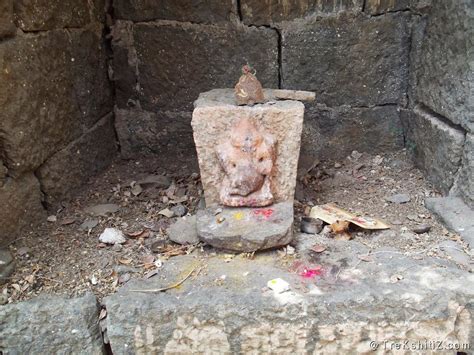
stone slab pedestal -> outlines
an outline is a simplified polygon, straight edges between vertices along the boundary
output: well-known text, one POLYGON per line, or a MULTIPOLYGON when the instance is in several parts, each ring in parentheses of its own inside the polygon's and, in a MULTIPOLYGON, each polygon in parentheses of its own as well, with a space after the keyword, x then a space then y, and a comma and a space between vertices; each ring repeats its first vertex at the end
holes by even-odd
POLYGON ((273 248, 286 245, 292 241, 293 207, 292 202, 276 203, 268 207, 260 208, 221 208, 213 207, 203 210, 198 211, 197 216, 197 229, 199 238, 206 243, 217 248, 241 252, 252 252, 258 250, 273 248))
POLYGON ((289 100, 283 101, 272 101, 252 106, 236 106, 233 89, 216 89, 201 94, 195 104, 192 121, 193 132, 197 151, 202 182, 207 206, 219 204, 220 189, 225 176, 216 152, 216 148, 228 136, 233 124, 240 119, 250 119, 255 120, 269 133, 276 139, 276 157, 272 177, 272 190, 274 202, 292 201, 294 197, 297 170, 304 114, 304 106, 301 102, 289 100))

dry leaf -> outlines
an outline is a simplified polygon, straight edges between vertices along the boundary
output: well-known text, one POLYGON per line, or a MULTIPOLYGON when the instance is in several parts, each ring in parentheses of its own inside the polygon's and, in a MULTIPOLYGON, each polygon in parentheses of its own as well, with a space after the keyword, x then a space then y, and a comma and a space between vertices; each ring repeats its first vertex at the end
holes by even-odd
POLYGON ((342 221, 337 221, 333 223, 330 225, 331 229, 334 233, 342 233, 347 232, 347 231, 349 228, 349 223, 348 221, 340 220, 342 221))
POLYGON ((62 220, 61 220, 60 224, 63 225, 69 225, 75 223, 76 219, 72 217, 68 218, 66 218, 62 220))
POLYGON ((149 235, 149 231, 143 230, 139 230, 141 231, 131 232, 126 232, 126 235, 130 237, 131 238, 147 238, 149 235))
POLYGON ((313 251, 317 253, 321 253, 325 251, 327 248, 325 246, 321 245, 315 245, 310 249, 313 251))
POLYGON ((21 288, 20 285, 19 285, 15 283, 15 284, 10 285, 16 290, 19 292, 21 292, 21 288))
POLYGON ((155 259, 154 255, 148 254, 150 255, 145 255, 142 259, 143 264, 151 264, 155 265, 153 263, 155 259))
POLYGON ((29 275, 24 278, 29 284, 32 284, 34 281, 34 277, 36 277, 32 274, 33 275, 29 275))
POLYGON ((167 208, 164 209, 157 213, 164 216, 170 218, 174 216, 174 212, 167 208))
POLYGON ((124 265, 130 265, 132 263, 132 259, 131 259, 121 258, 123 259, 119 259, 118 262, 124 265))
POLYGON ((155 269, 150 271, 144 275, 144 278, 148 279, 154 276, 158 273, 159 270, 157 269, 155 269))

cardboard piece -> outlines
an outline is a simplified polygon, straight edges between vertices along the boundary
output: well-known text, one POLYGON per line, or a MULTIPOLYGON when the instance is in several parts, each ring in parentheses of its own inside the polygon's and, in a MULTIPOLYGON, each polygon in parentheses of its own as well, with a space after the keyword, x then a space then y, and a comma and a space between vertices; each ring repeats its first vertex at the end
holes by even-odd
POLYGON ((332 204, 326 204, 324 205, 316 206, 312 208, 310 213, 310 217, 320 219, 329 224, 332 224, 338 221, 347 221, 356 225, 362 228, 372 230, 388 229, 391 227, 389 225, 379 220, 373 218, 367 217, 357 216, 346 211, 332 204))

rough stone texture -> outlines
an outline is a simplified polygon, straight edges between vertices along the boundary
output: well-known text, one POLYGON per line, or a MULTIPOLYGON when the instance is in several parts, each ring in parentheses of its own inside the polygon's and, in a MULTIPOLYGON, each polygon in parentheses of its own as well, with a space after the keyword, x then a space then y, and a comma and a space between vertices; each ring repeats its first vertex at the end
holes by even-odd
POLYGON ((253 106, 236 106, 232 89, 217 89, 201 94, 196 102, 192 122, 201 175, 207 206, 219 203, 220 186, 224 176, 216 154, 215 149, 229 130, 234 120, 245 117, 258 119, 265 130, 274 136, 277 142, 277 157, 275 163, 275 171, 273 181, 273 193, 275 202, 288 201, 293 200, 296 182, 297 165, 299 153, 304 111, 304 105, 296 101, 278 101, 273 104, 261 104, 253 106))
POLYGON ((231 20, 236 14, 236 7, 232 0, 170 0, 117 0, 113 2, 114 8, 114 15, 120 19, 131 20, 135 22, 155 20, 172 20, 188 22, 213 23, 225 22, 231 20))
POLYGON ((193 137, 190 123, 191 119, 191 113, 185 112, 163 112, 155 113, 139 110, 129 110, 115 109, 116 118, 115 125, 121 149, 122 158, 129 159, 141 156, 165 155, 174 157, 187 155, 195 158, 193 137))
POLYGON ((403 104, 406 100, 409 52, 409 34, 408 17, 404 14, 388 14, 384 16, 369 18, 361 16, 344 15, 319 19, 302 24, 298 22, 292 23, 282 31, 282 82, 284 88, 314 91, 318 102, 333 106, 342 105, 365 106, 385 104, 403 104))
POLYGON ((41 203, 42 197, 38 180, 32 173, 28 173, 17 178, 18 179, 7 178, 3 186, 0 186, 0 200, 3 207, 0 210, 0 246, 6 242, 17 237, 17 234, 21 229, 30 225, 30 223, 37 222, 47 217, 41 203))
POLYGON ((52 31, 30 36, 19 36, 12 40, 0 43, 0 103, 2 109, 0 123, 0 140, 3 150, 0 150, 0 157, 8 168, 11 176, 17 176, 22 172, 34 169, 44 162, 51 155, 82 134, 83 130, 91 126, 107 113, 111 111, 112 101, 111 91, 107 79, 105 50, 101 43, 100 30, 96 32, 87 30, 52 31))
POLYGON ((460 194, 468 205, 474 210, 474 134, 467 134, 465 142, 462 162, 462 166, 460 169, 458 178, 454 187, 454 192, 460 194))
POLYGON ((432 4, 432 0, 367 0, 365 4, 365 11, 373 15, 382 14, 382 13, 407 10, 412 10, 416 12, 423 11, 427 11, 432 4))
POLYGON ((43 164, 38 171, 38 176, 42 184, 42 190, 46 195, 48 203, 59 202, 63 199, 70 197, 86 182, 88 178, 96 174, 104 169, 111 163, 117 152, 113 118, 113 114, 109 114, 102 119, 94 126, 82 136, 54 155, 43 164))
POLYGON ((50 296, 10 305, 0 306, 0 351, 6 354, 100 354, 104 354, 102 338, 98 323, 99 308, 95 296, 89 294, 80 298, 68 299, 50 296))
POLYGON ((283 1, 279 0, 240 0, 242 15, 244 23, 252 25, 267 25, 280 22, 293 20, 310 15, 332 14, 344 11, 361 12, 364 0, 287 0, 283 1))
POLYGON ((0 39, 14 35, 16 29, 13 22, 13 0, 2 0, 0 3, 0 39))
POLYGON ((10 251, 1 249, 1 244, 0 247, 0 285, 4 284, 8 279, 13 272, 15 268, 15 264, 14 260, 10 251))
POLYGON ((317 263, 323 265, 324 275, 314 280, 306 280, 282 267, 280 262, 267 255, 258 255, 251 261, 237 257, 227 262, 220 257, 203 259, 204 271, 184 282, 180 288, 154 294, 129 291, 165 287, 181 279, 201 262, 194 256, 175 257, 169 260, 157 276, 148 280, 130 282, 116 294, 105 298, 107 310, 107 333, 114 354, 147 353, 198 353, 212 350, 216 353, 370 353, 370 341, 376 341, 383 350, 385 340, 389 343, 435 339, 451 343, 474 343, 473 318, 474 276, 438 259, 415 260, 395 252, 373 250, 374 262, 360 262, 358 255, 369 252, 366 247, 356 241, 342 242, 311 235, 309 243, 324 243, 332 252, 320 254, 317 263), (290 284, 291 290, 280 295, 264 289, 268 281, 279 276, 290 284), (396 274, 404 275, 398 283, 390 283, 390 277, 396 274))
POLYGON ((223 208, 221 213, 216 207, 197 211, 197 231, 199 238, 206 243, 217 248, 240 252, 250 252, 283 246, 289 244, 293 238, 292 225, 293 227, 293 201, 274 204, 270 206, 262 208, 223 208))
POLYGON ((403 131, 397 107, 393 105, 369 108, 352 108, 348 106, 343 106, 332 108, 319 104, 306 104, 305 125, 303 132, 301 154, 303 156, 314 156, 319 159, 330 158, 345 158, 354 150, 361 152, 368 152, 381 151, 386 152, 400 150, 403 146, 403 131))
MULTIPOLYGON (((247 27, 240 25, 222 27, 188 24, 146 23, 134 25, 134 37, 138 59, 138 65, 141 107, 148 111, 166 110, 191 111, 192 104, 201 92, 220 87, 233 87, 240 76, 242 64, 248 63, 255 67, 259 79, 264 87, 278 87, 278 50, 277 46, 278 38, 276 31, 266 28, 247 27)), ((114 70, 121 71, 120 67, 114 70)))
POLYGON ((411 111, 407 111, 403 110, 401 115, 405 130, 406 138, 406 147, 411 154, 416 165, 424 171, 429 181, 433 183, 435 187, 444 193, 448 193, 453 184, 460 166, 462 156, 465 137, 463 132, 447 124, 432 114, 418 107, 411 111))
POLYGON ((474 40, 474 8, 471 0, 460 0, 458 1, 434 1, 432 8, 428 15, 428 21, 422 48, 416 68, 417 83, 416 90, 417 100, 428 106, 434 111, 448 118, 453 122, 461 125, 470 132, 474 132, 474 94, 474 40))
POLYGON ((15 17, 17 25, 24 31, 41 31, 65 28, 75 28, 84 27, 94 19, 94 6, 101 2, 103 10, 104 0, 15 0, 15 17))
POLYGON ((451 197, 439 198, 429 198, 425 200, 425 204, 428 209, 438 216, 443 223, 450 229, 461 236, 469 245, 471 250, 474 251, 474 210, 468 207, 461 198, 450 196, 451 197))
POLYGON ((180 218, 173 224, 170 227, 167 231, 169 239, 176 243, 181 244, 198 244, 199 240, 197 233, 196 220, 196 216, 188 216, 186 217, 180 218))

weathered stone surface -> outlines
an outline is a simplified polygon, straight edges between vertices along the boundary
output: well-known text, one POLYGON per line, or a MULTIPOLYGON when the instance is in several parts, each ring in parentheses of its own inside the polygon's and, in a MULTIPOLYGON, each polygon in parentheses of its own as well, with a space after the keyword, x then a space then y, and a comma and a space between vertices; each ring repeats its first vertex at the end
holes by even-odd
POLYGON ((296 182, 297 165, 299 153, 304 111, 304 105, 296 101, 278 101, 273 104, 268 103, 252 106, 236 106, 232 89, 217 89, 201 94, 196 102, 192 122, 201 175, 207 206, 219 203, 220 187, 224 177, 224 173, 221 167, 215 150, 217 146, 227 134, 234 120, 246 117, 258 119, 263 128, 275 137, 277 144, 277 155, 274 166, 273 189, 274 202, 293 201, 296 182))
POLYGON ((431 5, 432 0, 367 0, 365 6, 365 11, 373 15, 382 14, 382 13, 407 10, 423 11, 427 11, 431 5))
POLYGON ((469 245, 471 250, 474 251, 474 210, 468 207, 461 198, 450 196, 451 197, 437 198, 429 198, 425 200, 425 204, 428 209, 438 216, 443 223, 450 229, 461 236, 469 245))
POLYGON ((303 132, 301 152, 302 156, 315 156, 319 159, 333 158, 338 159, 347 157, 354 149, 360 152, 389 151, 395 151, 403 148, 403 131, 397 107, 393 105, 369 108, 351 108, 347 106, 332 108, 318 104, 306 104, 305 125, 303 132))
POLYGON ((116 294, 105 298, 107 310, 107 333, 114 354, 145 353, 200 353, 212 351, 216 353, 370 353, 370 341, 376 341, 383 350, 385 340, 388 344, 441 339, 451 343, 472 343, 474 339, 472 318, 473 312, 474 276, 457 268, 450 263, 439 265, 440 261, 427 258, 416 260, 396 252, 373 252, 374 262, 360 262, 358 255, 369 252, 365 246, 357 242, 342 242, 312 235, 310 243, 324 243, 331 252, 320 254, 317 261, 325 270, 323 276, 308 281, 284 267, 267 253, 255 256, 251 261, 237 257, 227 262, 222 257, 204 258, 204 272, 190 278, 178 288, 159 293, 143 293, 130 291, 165 287, 182 278, 200 264, 194 256, 175 257, 166 262, 158 275, 148 280, 130 282, 116 294), (268 281, 278 277, 290 283, 291 290, 280 294, 262 290, 268 281), (404 278, 395 284, 390 282, 391 275, 402 274, 404 278))
POLYGON ((467 134, 466 137, 462 162, 462 165, 459 171, 459 175, 456 182, 452 192, 460 195, 471 208, 474 209, 474 134, 467 134))
POLYGON ((109 165, 117 153, 113 119, 113 114, 109 114, 102 119, 82 136, 54 155, 43 164, 38 171, 38 176, 41 182, 43 191, 46 195, 46 199, 48 203, 58 202, 65 198, 72 196, 84 183, 90 177, 98 173, 109 165))
POLYGON ((13 18, 13 0, 2 0, 0 3, 0 39, 10 36, 14 34, 16 29, 14 25, 13 18))
POLYGON ((0 203, 3 207, 0 210, 0 244, 7 241, 15 238, 21 229, 41 220, 47 216, 41 203, 42 197, 40 190, 39 182, 31 172, 17 178, 7 178, 2 186, 0 186, 0 203))
POLYGON ((416 165, 424 171, 429 181, 433 183, 436 188, 440 189, 443 193, 447 193, 452 186, 456 177, 456 173, 460 167, 465 137, 462 131, 447 124, 432 114, 418 107, 411 111, 402 111, 401 117, 405 129, 406 137, 406 146, 413 158, 416 165))
POLYGON ((240 252, 250 252, 283 246, 289 244, 293 238, 292 224, 293 226, 293 201, 279 203, 263 208, 223 208, 211 207, 197 212, 197 231, 199 239, 212 246, 222 249, 240 252))
POLYGON ((121 156, 126 159, 131 159, 146 156, 155 156, 160 160, 164 162, 170 162, 174 160, 196 164, 196 158, 191 126, 190 124, 191 116, 191 112, 163 112, 155 113, 139 110, 129 110, 115 109, 116 116, 115 125, 121 149, 120 150, 121 156))
POLYGON ((1 285, 8 281, 9 276, 13 273, 15 266, 14 260, 11 254, 8 250, 1 249, 1 244, 0 246, 0 285, 1 285))
POLYGON ((189 216, 180 218, 173 224, 170 227, 167 231, 169 239, 176 243, 181 244, 197 244, 199 241, 196 224, 196 216, 189 216))
POLYGON ((267 25, 277 23, 283 21, 289 21, 310 15, 333 14, 345 11, 358 12, 362 11, 363 0, 287 0, 283 1, 279 0, 240 0, 242 15, 244 23, 252 25, 267 25))
POLYGON ((319 19, 303 24, 296 22, 291 24, 282 31, 282 82, 284 88, 293 89, 308 90, 316 92, 317 101, 331 106, 346 105, 364 106, 402 103, 406 100, 409 52, 409 34, 408 17, 404 14, 390 14, 372 18, 344 15, 319 19))
POLYGON ((172 20, 188 22, 211 23, 217 23, 229 21, 232 17, 236 15, 236 8, 232 0, 209 0, 205 1, 199 0, 162 0, 158 1, 154 0, 118 0, 113 2, 114 12, 117 18, 135 21, 134 22, 156 20, 172 20))
POLYGON ((139 90, 138 77, 138 64, 136 52, 134 45, 133 34, 133 23, 129 21, 125 21, 117 20, 112 29, 112 38, 113 62, 113 71, 112 78, 115 84, 116 105, 121 108, 134 107, 138 106, 138 94, 139 90))
POLYGON ((50 296, 10 305, 0 306, 0 351, 6 354, 65 354, 69 353, 80 354, 104 354, 102 338, 98 323, 99 308, 95 296, 89 294, 80 298, 68 299, 50 296))
POLYGON ((278 87, 278 36, 276 31, 266 28, 247 27, 239 25, 223 27, 190 24, 146 23, 134 25, 134 38, 137 49, 141 107, 148 111, 167 110, 190 111, 193 103, 201 92, 220 87, 233 87, 239 78, 242 65, 248 63, 256 69, 258 77, 264 87, 278 87))
POLYGON ((84 30, 71 30, 69 31, 51 31, 32 36, 19 36, 12 40, 0 43, 0 103, 2 109, 0 123, 0 138, 3 148, 3 160, 11 176, 17 176, 22 172, 34 169, 44 162, 51 155, 82 134, 83 127, 90 127, 102 117, 106 112, 110 112, 112 103, 111 91, 107 79, 105 50, 101 43, 101 33, 84 30))
POLYGON ((471 0, 460 0, 458 1, 434 1, 432 8, 428 15, 428 21, 422 46, 422 52, 417 63, 416 70, 417 81, 416 90, 417 100, 427 105, 434 111, 448 118, 453 122, 461 125, 470 132, 474 132, 474 94, 474 43, 474 8, 471 0))
POLYGON ((24 31, 40 31, 65 28, 76 28, 83 27, 91 21, 91 12, 93 9, 89 6, 92 2, 88 0, 17 0, 15 3, 15 16, 18 26, 24 31))

